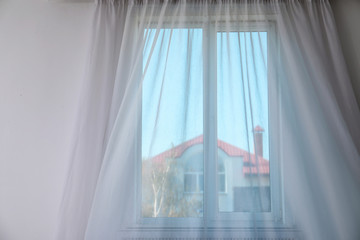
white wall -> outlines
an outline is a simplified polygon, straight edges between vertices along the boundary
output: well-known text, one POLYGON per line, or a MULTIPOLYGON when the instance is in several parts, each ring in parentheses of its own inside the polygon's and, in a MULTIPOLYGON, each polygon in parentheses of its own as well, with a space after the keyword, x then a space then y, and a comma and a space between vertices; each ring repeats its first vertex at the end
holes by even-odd
POLYGON ((58 210, 62 193, 62 187, 69 158, 71 134, 74 122, 76 110, 76 104, 85 65, 86 54, 88 46, 92 12, 94 7, 93 3, 72 3, 48 2, 44 0, 25 0, 21 1, 5 0, 0 0, 0 240, 49 240, 54 239, 58 210))

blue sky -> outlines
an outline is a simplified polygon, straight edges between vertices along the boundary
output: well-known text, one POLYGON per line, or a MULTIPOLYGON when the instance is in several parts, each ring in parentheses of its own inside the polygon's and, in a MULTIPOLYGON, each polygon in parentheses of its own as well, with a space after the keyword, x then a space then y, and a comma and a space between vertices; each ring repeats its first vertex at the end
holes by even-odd
MULTIPOLYGON (((144 71, 142 109, 142 156, 146 158, 153 156, 183 142, 203 134, 203 51, 202 47, 203 33, 202 29, 163 29, 156 31, 156 29, 150 29, 144 33, 146 41, 144 52, 143 71, 144 71)), ((269 155, 268 138, 267 46, 267 32, 250 32, 217 32, 217 82, 218 138, 243 149, 248 150, 248 135, 250 143, 250 150, 253 151, 252 134, 252 124, 261 126, 265 129, 264 136, 264 155, 267 159, 269 155)))

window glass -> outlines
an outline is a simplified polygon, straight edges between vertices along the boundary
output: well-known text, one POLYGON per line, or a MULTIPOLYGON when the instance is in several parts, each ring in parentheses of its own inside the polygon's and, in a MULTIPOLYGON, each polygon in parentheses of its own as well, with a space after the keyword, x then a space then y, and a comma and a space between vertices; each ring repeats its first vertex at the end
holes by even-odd
POLYGON ((219 173, 218 176, 218 184, 219 192, 221 193, 225 193, 226 191, 225 173, 219 173))
POLYGON ((184 177, 184 191, 188 193, 192 193, 197 191, 198 187, 197 186, 197 176, 196 174, 186 173, 184 177))
POLYGON ((142 115, 141 147, 142 169, 141 191, 142 211, 142 217, 148 218, 169 217, 201 217, 203 210, 203 194, 199 193, 203 188, 203 88, 202 29, 148 29, 144 30, 145 44, 143 55, 142 115))
MULTIPOLYGON (((217 32, 213 50, 217 51, 216 65, 217 99, 216 106, 207 106, 217 109, 217 126, 213 130, 217 132, 218 157, 210 156, 210 159, 217 159, 217 173, 209 178, 217 179, 215 185, 205 190, 203 144, 204 140, 203 127, 204 116, 203 61, 203 29, 145 29, 144 34, 146 42, 143 54, 142 113, 141 150, 142 168, 141 187, 142 217, 148 218, 171 217, 203 217, 204 196, 218 196, 218 208, 220 212, 271 212, 269 144, 268 82, 267 63, 267 32, 217 32)), ((216 71, 207 67, 211 74, 216 71)), ((216 162, 207 162, 209 167, 216 162)))
POLYGON ((218 158, 223 160, 225 168, 230 170, 224 174, 222 168, 218 168, 218 192, 224 192, 227 188, 227 194, 218 194, 219 212, 249 212, 253 211, 262 212, 270 211, 270 179, 269 156, 268 89, 267 56, 267 32, 217 32, 217 90, 218 158))
POLYGON ((200 192, 203 192, 204 190, 204 178, 203 174, 199 174, 198 178, 199 188, 198 188, 200 192))

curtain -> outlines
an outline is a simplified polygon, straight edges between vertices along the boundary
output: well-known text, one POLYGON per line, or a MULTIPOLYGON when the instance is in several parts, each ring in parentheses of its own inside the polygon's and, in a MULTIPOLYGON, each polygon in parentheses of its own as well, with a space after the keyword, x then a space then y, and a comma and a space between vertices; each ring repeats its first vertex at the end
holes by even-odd
POLYGON ((219 1, 204 0, 198 1, 136 1, 98 0, 93 20, 92 40, 74 137, 73 152, 62 203, 57 239, 212 239, 359 239, 360 203, 360 115, 339 43, 330 4, 325 0, 243 1, 239 0, 219 1))

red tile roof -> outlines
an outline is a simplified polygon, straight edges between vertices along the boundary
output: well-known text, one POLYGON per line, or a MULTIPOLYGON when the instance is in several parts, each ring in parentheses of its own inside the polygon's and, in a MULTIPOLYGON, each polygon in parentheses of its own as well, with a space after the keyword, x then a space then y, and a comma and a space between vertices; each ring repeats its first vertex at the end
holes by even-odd
MULTIPOLYGON (((256 157, 255 154, 251 153, 221 140, 218 140, 218 147, 225 152, 228 156, 235 157, 243 157, 243 175, 253 175, 257 174, 264 175, 269 175, 269 161, 259 155, 256 162, 256 157), (257 161, 258 163, 258 167, 255 166, 257 161)), ((168 150, 153 157, 152 160, 156 162, 161 162, 167 158, 177 158, 181 156, 187 149, 195 145, 203 143, 203 134, 197 137, 187 141, 168 150)), ((257 126, 258 127, 262 129, 261 127, 257 126)))

